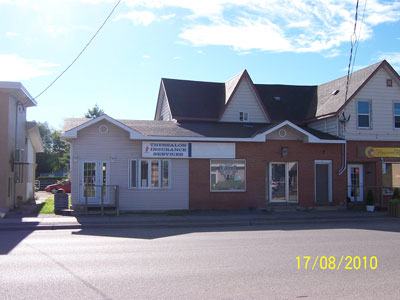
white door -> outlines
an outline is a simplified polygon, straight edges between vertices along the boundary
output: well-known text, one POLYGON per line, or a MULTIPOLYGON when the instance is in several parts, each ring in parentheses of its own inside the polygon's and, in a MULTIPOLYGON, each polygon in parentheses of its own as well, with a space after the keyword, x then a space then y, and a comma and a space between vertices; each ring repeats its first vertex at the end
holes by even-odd
POLYGON ((109 188, 108 184, 109 180, 109 172, 108 167, 109 165, 107 161, 88 160, 84 160, 81 164, 80 192, 80 202, 85 203, 86 196, 89 204, 100 204, 102 196, 105 204, 109 203, 109 188))
POLYGON ((363 165, 361 164, 349 164, 348 167, 348 196, 351 200, 352 202, 355 201, 363 201, 363 165))

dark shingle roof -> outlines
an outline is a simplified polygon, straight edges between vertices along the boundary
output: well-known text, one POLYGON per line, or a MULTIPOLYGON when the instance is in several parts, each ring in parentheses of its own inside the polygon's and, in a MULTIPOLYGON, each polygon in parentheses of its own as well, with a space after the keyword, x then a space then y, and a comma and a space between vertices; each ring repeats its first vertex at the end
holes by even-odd
POLYGON ((182 118, 211 119, 218 120, 220 111, 224 108, 225 103, 225 83, 219 83, 205 82, 171 79, 162 79, 164 84, 173 118, 182 118))
MULTIPOLYGON (((320 85, 310 86, 282 85, 258 84, 254 85, 272 121, 289 120, 296 123, 335 113, 345 104, 345 95, 347 76, 344 76, 335 80, 320 85), (339 90, 336 95, 331 94, 335 90, 339 90), (280 97, 280 100, 274 100, 274 97, 280 97)), ((226 83, 219 83, 192 81, 169 79, 163 79, 164 84, 170 107, 173 119, 182 119, 218 120, 222 111, 223 111, 226 99, 226 83)), ((363 85, 380 66, 384 64, 391 67, 385 60, 352 73, 349 88, 347 99, 351 99, 363 85)), ((243 72, 232 78, 237 79, 243 72)), ((234 90, 232 85, 228 91, 234 90)), ((238 82, 231 79, 228 83, 231 82, 238 82)))
MULTIPOLYGON (((117 121, 130 128, 146 136, 178 137, 197 138, 251 138, 259 134, 280 124, 281 122, 271 124, 265 123, 244 123, 222 122, 181 121, 180 122, 170 121, 136 120, 117 120, 117 121)), ((86 118, 70 118, 64 120, 63 132, 66 132, 79 126, 91 120, 86 118)), ((303 126, 302 128, 308 132, 319 138, 327 140, 340 140, 340 139, 328 134, 303 126)))
MULTIPOLYGON (((315 114, 310 114, 307 118, 317 117, 337 112, 345 103, 345 93, 346 89, 347 75, 337 79, 320 85, 318 87, 318 101, 315 108, 315 114), (335 95, 331 93, 336 90, 340 91, 335 95)), ((383 61, 372 65, 352 73, 347 97, 349 100, 367 80, 385 61, 383 61)))
POLYGON ((316 96, 317 86, 305 86, 283 85, 254 84, 269 114, 273 121, 289 120, 295 122, 303 121, 309 113, 309 109, 316 101, 316 96), (279 100, 276 100, 275 97, 279 97, 279 100))

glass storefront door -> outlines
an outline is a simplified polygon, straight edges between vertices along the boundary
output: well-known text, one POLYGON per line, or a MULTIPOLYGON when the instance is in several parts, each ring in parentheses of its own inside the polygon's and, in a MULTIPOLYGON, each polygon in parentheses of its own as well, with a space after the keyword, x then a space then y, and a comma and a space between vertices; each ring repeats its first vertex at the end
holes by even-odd
POLYGON ((270 202, 298 202, 298 166, 297 162, 290 162, 286 163, 282 162, 274 162, 270 164, 270 202))

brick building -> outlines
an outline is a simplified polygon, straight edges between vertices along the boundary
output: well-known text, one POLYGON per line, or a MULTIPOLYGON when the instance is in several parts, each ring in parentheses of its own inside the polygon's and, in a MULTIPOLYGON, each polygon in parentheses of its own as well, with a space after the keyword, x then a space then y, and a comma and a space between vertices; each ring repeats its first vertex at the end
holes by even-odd
POLYGON ((79 207, 85 200, 95 204, 102 199, 111 205, 114 200, 113 191, 118 185, 121 210, 216 209, 259 209, 277 205, 289 205, 306 207, 343 205, 348 201, 363 201, 368 190, 372 189, 376 198, 376 205, 384 206, 394 187, 399 186, 400 167, 400 77, 385 60, 353 73, 346 93, 346 76, 321 85, 305 86, 254 84, 246 70, 224 83, 203 82, 162 78, 154 121, 116 120, 106 115, 93 119, 66 119, 63 138, 71 143, 72 204, 79 207))

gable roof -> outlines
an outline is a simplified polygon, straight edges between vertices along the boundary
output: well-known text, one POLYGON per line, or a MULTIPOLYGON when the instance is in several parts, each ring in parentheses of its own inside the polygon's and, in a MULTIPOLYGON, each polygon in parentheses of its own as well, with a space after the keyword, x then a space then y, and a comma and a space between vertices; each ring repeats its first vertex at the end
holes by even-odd
POLYGON ((296 123, 307 123, 314 120, 333 116, 339 113, 347 103, 352 100, 360 90, 374 75, 382 66, 400 81, 400 76, 390 65, 388 61, 384 60, 352 73, 350 79, 347 100, 346 102, 345 95, 347 76, 342 77, 320 85, 303 86, 293 85, 254 84, 246 70, 239 73, 225 83, 221 83, 167 79, 162 79, 168 99, 173 120, 190 120, 219 121, 241 81, 247 79, 264 113, 271 122, 276 122, 284 120, 289 120, 296 123), (273 98, 279 97, 280 101, 273 98), (332 93, 337 90, 336 94, 332 93))
POLYGON ((224 90, 230 92, 228 93, 230 94, 225 96, 225 104, 220 113, 218 119, 220 120, 231 102, 232 99, 241 82, 244 80, 247 80, 250 86, 251 90, 252 90, 259 105, 263 114, 264 114, 267 120, 271 120, 271 118, 262 101, 259 94, 254 85, 247 71, 248 70, 243 70, 242 72, 238 74, 230 80, 225 84, 226 89, 224 90), (227 88, 228 85, 228 90, 227 88))
POLYGON ((318 100, 315 107, 315 112, 310 112, 308 118, 327 116, 338 113, 345 104, 350 101, 357 93, 372 77, 383 65, 390 65, 385 61, 380 62, 359 70, 355 72, 351 73, 348 90, 347 102, 345 98, 346 91, 347 75, 329 82, 319 85, 317 91, 317 96, 318 100), (339 90, 336 95, 332 92, 339 90))
POLYGON ((100 116, 92 119, 86 118, 69 118, 64 120, 64 124, 62 132, 62 137, 67 138, 77 138, 78 131, 82 130, 103 120, 107 121, 128 132, 131 138, 140 136, 140 134, 128 126, 117 120, 116 120, 105 114, 100 116))
POLYGON ((224 122, 180 121, 181 122, 169 121, 139 120, 116 120, 104 115, 95 119, 79 118, 72 118, 64 120, 63 132, 62 137, 66 139, 73 138, 77 138, 77 131, 97 123, 93 121, 97 119, 106 120, 114 120, 116 125, 120 124, 131 130, 135 135, 130 134, 130 139, 139 140, 173 140, 196 141, 233 141, 256 142, 265 142, 266 135, 282 127, 287 125, 304 134, 307 138, 307 142, 314 143, 343 143, 344 140, 318 131, 298 126, 288 121, 271 124, 267 123, 246 123, 224 122))

